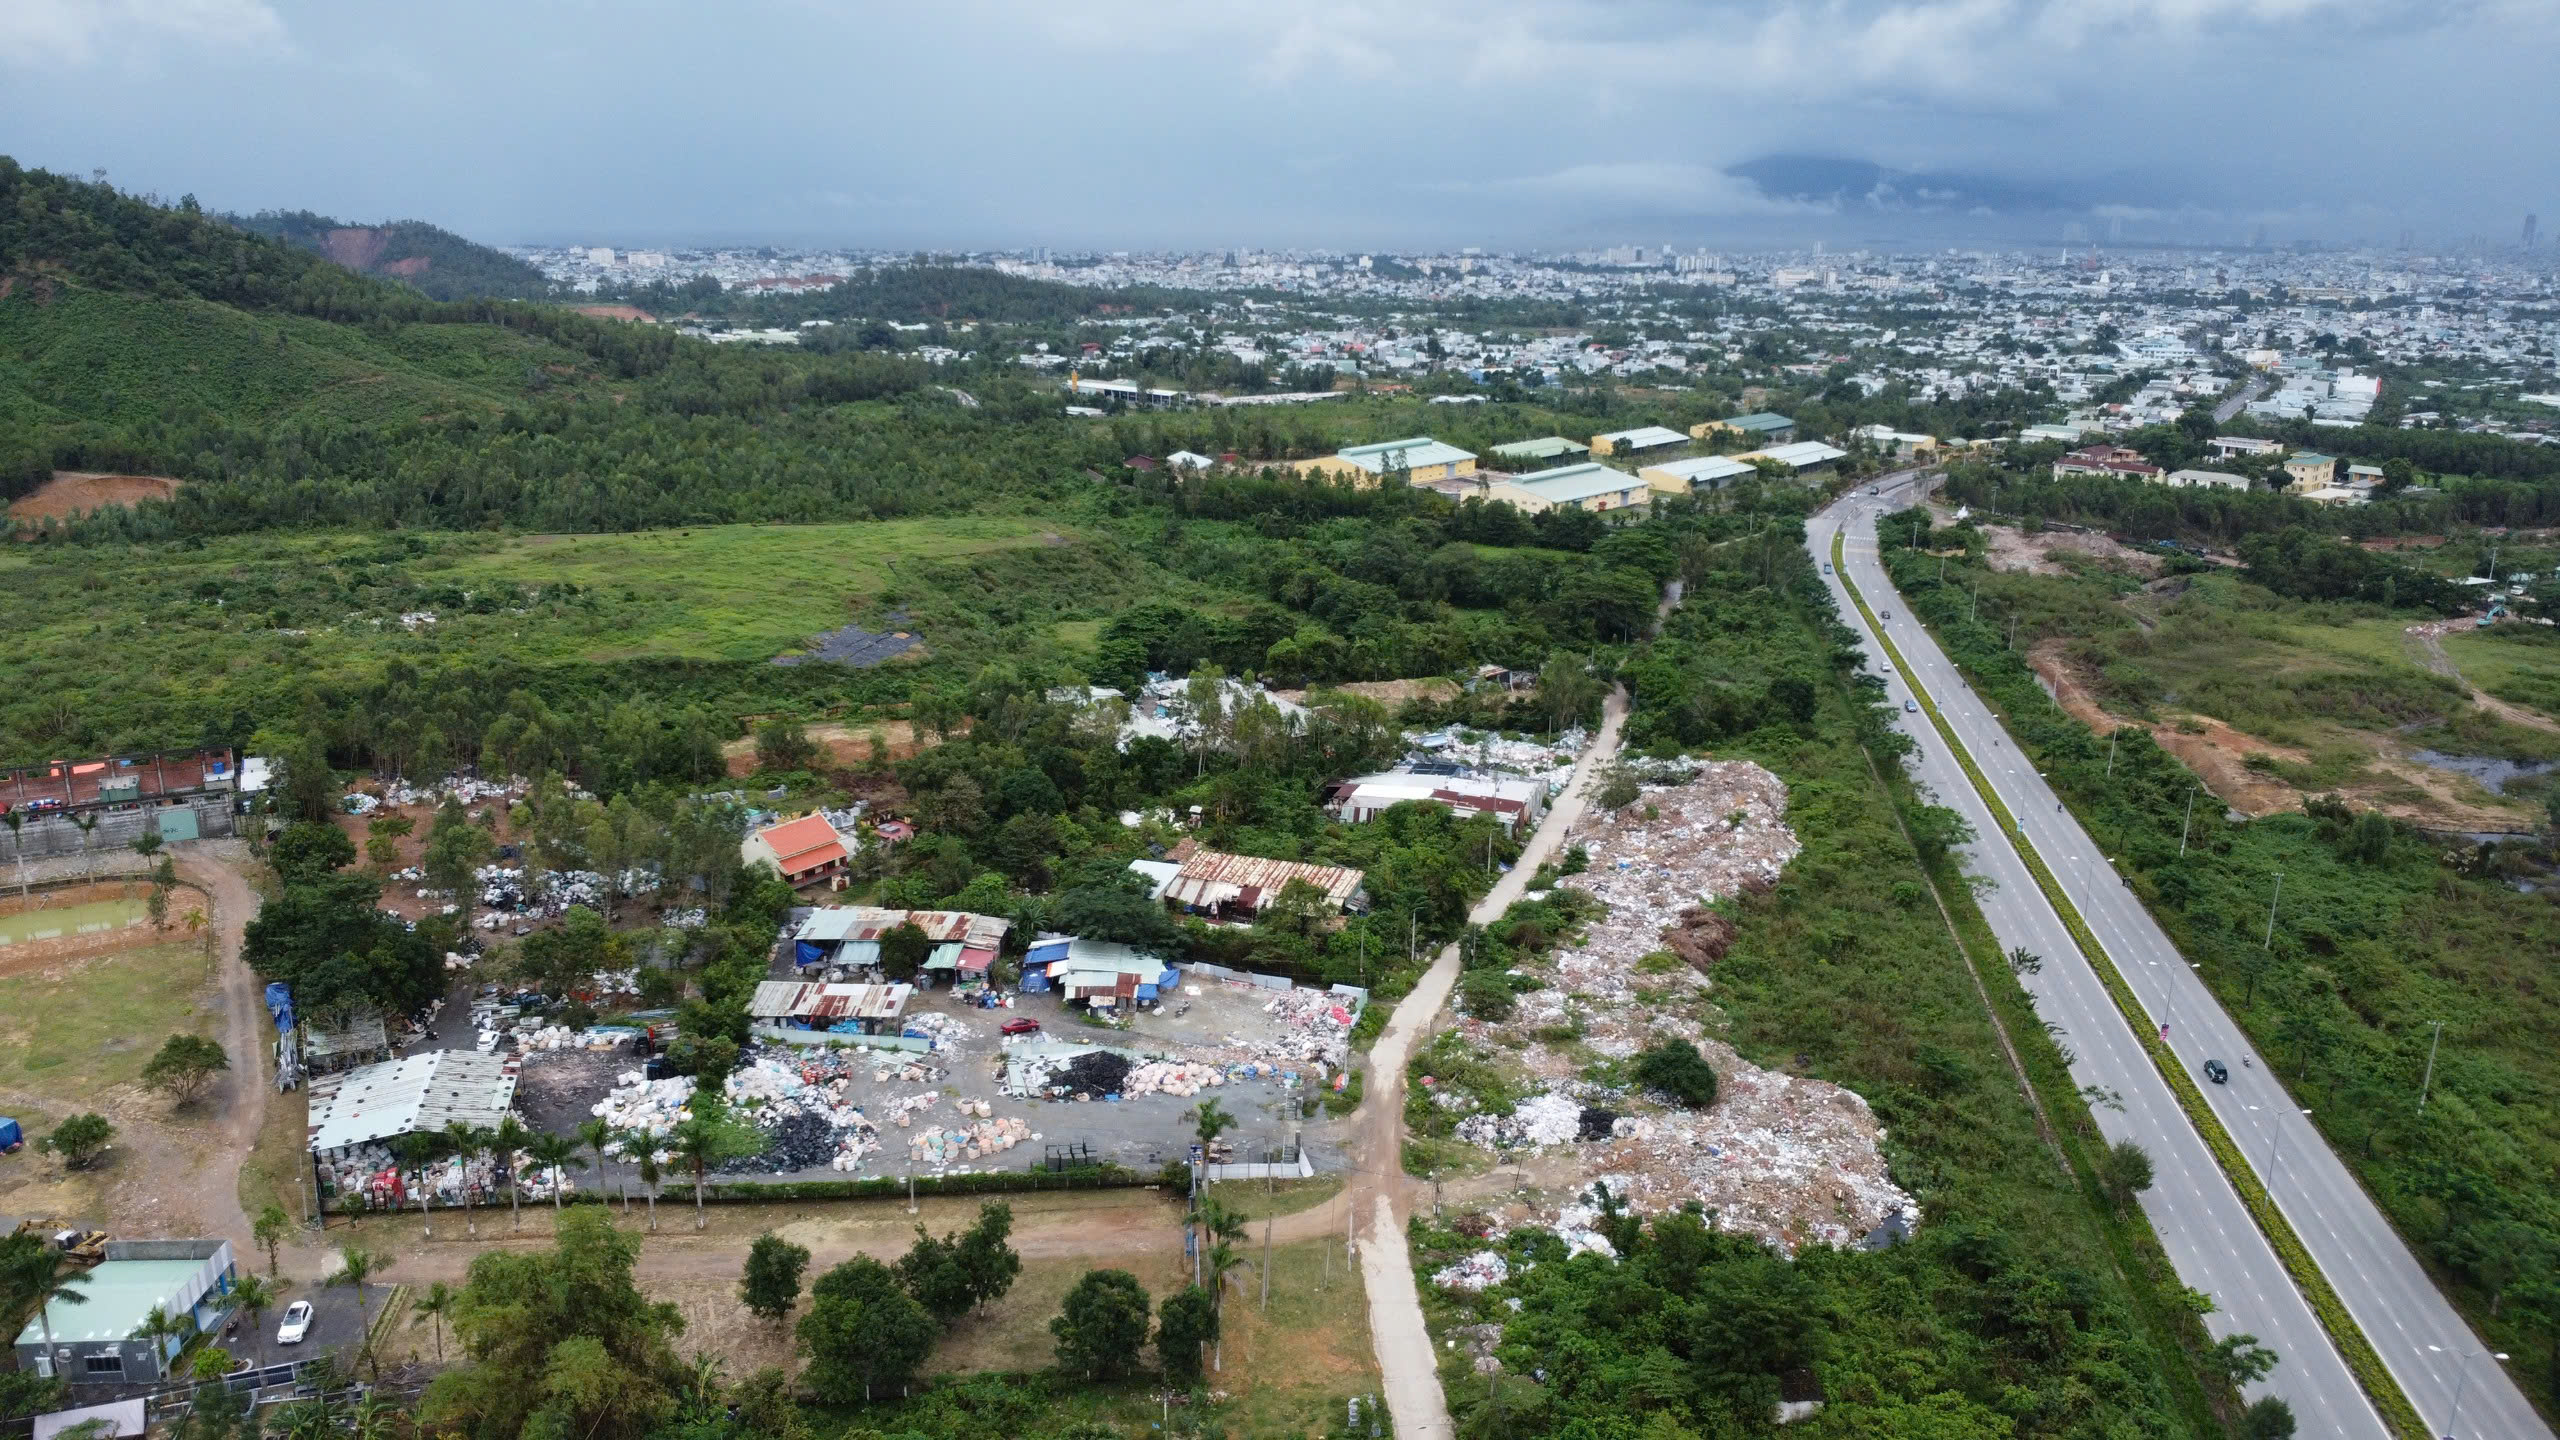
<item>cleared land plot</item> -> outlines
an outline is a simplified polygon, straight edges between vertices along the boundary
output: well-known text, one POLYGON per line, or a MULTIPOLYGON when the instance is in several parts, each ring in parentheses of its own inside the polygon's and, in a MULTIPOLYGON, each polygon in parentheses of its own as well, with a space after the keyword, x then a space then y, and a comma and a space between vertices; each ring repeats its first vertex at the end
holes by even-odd
POLYGON ((131 505, 146 500, 166 500, 175 494, 181 482, 168 477, 55 471, 52 479, 34 493, 9 504, 10 519, 31 522, 49 518, 67 518, 115 505, 131 505))

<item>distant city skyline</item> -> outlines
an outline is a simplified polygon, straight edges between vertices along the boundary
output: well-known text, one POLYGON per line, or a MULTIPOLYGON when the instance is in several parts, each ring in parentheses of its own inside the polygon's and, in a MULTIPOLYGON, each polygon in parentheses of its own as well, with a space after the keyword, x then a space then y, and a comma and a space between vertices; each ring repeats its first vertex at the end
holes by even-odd
POLYGON ((1488 0, 1246 7, 1103 0, 1074 8, 991 0, 912 8, 853 0, 747 0, 712 11, 649 0, 608 9, 461 1, 401 15, 303 0, 16 0, 0 18, 0 136, 19 161, 229 210, 308 209, 354 221, 423 218, 484 242, 1219 249, 1243 234, 1268 247, 1564 249, 1691 234, 1704 246, 1995 244, 2056 238, 2067 221, 2109 244, 2518 235, 2516 215, 2560 205, 2560 154, 2516 137, 2550 134, 2560 114, 2560 7, 2531 0, 2117 0, 1843 0, 1826 4, 1488 0))

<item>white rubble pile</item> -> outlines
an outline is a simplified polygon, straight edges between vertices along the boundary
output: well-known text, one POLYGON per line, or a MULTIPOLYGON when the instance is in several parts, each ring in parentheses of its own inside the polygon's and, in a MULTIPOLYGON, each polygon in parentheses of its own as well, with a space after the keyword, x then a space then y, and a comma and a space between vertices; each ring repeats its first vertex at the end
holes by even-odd
MULTIPOLYGON (((690 1115, 690 1102, 696 1084, 690 1076, 675 1076, 653 1081, 646 1080, 642 1072, 632 1071, 619 1074, 615 1087, 591 1109, 591 1115, 604 1120, 617 1131, 644 1131, 653 1136, 663 1135, 690 1115)), ((609 1153, 621 1153, 620 1145, 608 1146, 609 1153)))
MULTIPOLYGON (((1609 907, 1575 946, 1555 952, 1546 988, 1524 995, 1513 1020, 1481 1032, 1522 1032, 1572 1019, 1587 1026, 1582 1041, 1600 1054, 1623 1057, 1665 1034, 1699 1042, 1720 1080, 1718 1101, 1708 1110, 1663 1109, 1570 1080, 1520 1101, 1509 1115, 1470 1115, 1456 1127, 1459 1138, 1491 1149, 1578 1143, 1589 1168, 1636 1212, 1664 1213, 1695 1199, 1712 1212, 1720 1228, 1744 1232, 1788 1253, 1807 1243, 1853 1245, 1895 1213, 1916 1225, 1920 1207, 1890 1179, 1881 1149, 1883 1130, 1862 1097, 1839 1086, 1753 1067, 1686 1018, 1640 996, 1710 984, 1691 964, 1639 975, 1634 966, 1684 931, 1683 912, 1774 883, 1801 847, 1784 822, 1787 798, 1782 781, 1747 762, 1705 762, 1685 783, 1647 790, 1634 806, 1586 818, 1572 838, 1589 852, 1589 870, 1558 883, 1586 891, 1609 907), (1580 1142, 1585 1101, 1613 1114, 1607 1138, 1580 1142)), ((1608 1250, 1586 1186, 1545 1221, 1578 1250, 1608 1250)))
POLYGON ((1445 1289, 1475 1293, 1504 1284, 1510 1276, 1510 1266, 1505 1256, 1495 1251, 1487 1250, 1474 1253, 1435 1272, 1431 1278, 1433 1283, 1445 1289))
POLYGON ((423 787, 404 781, 393 781, 383 786, 382 795, 384 802, 396 807, 419 805, 440 806, 446 798, 457 798, 468 807, 486 800, 510 800, 525 793, 530 786, 522 777, 512 777, 503 783, 450 775, 423 787))
POLYGON ((906 1030, 920 1033, 940 1047, 977 1038, 978 1030, 962 1019, 941 1011, 920 1011, 904 1016, 903 1025, 906 1030))
POLYGON ((591 977, 598 996, 607 996, 619 994, 635 995, 639 994, 638 969, 634 968, 616 971, 594 971, 591 977))
POLYGON ((988 1102, 974 1102, 977 1119, 966 1125, 928 1128, 909 1140, 910 1160, 942 1170, 956 1163, 998 1154, 1037 1138, 1022 1118, 1015 1116, 992 1119, 988 1102))
POLYGON ((662 915, 662 923, 670 927, 684 929, 701 929, 707 924, 707 910, 700 907, 671 910, 662 915))
POLYGON ((1124 1080, 1122 1092, 1124 1096, 1159 1093, 1182 1097, 1195 1096, 1201 1088, 1223 1086, 1227 1077, 1223 1066, 1193 1062, 1167 1061, 1147 1061, 1132 1068, 1124 1080))

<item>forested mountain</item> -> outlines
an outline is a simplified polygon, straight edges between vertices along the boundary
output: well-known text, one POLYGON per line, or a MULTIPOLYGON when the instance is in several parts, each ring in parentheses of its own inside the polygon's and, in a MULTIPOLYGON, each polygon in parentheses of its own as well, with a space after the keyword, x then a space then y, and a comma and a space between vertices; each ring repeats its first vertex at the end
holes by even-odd
POLYGON ((433 299, 538 299, 549 295, 552 286, 536 267, 422 220, 398 220, 371 226, 353 225, 305 210, 222 216, 227 223, 318 253, 348 269, 405 283, 433 299))

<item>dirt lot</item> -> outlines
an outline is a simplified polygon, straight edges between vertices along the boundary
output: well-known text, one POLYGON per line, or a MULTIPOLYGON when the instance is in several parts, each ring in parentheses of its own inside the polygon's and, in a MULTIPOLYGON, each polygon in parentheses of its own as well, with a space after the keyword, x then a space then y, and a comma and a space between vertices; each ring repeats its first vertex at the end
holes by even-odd
MULTIPOLYGON (((804 727, 806 735, 824 749, 836 769, 857 769, 871 761, 871 736, 878 735, 886 751, 880 758, 889 763, 909 759, 936 741, 928 731, 921 737, 909 721, 884 719, 848 725, 829 723, 804 727)), ((756 771, 754 741, 750 738, 724 743, 722 750, 731 777, 744 777, 756 771)))
POLYGON ((2146 577, 2157 576, 2163 567, 2163 557, 2121 545, 2104 535, 2055 530, 2029 535, 2012 526, 1982 525, 1991 547, 1990 564, 1997 570, 2051 576, 2068 574, 2066 567, 2047 557, 2054 552, 2069 552, 2116 564, 2132 573, 2146 577))
POLYGON ((64 961, 115 953, 185 934, 183 917, 206 908, 198 892, 182 889, 172 895, 169 910, 171 933, 154 934, 140 906, 150 887, 137 880, 123 880, 0 898, 0 976, 42 969, 64 961))
POLYGON ((166 500, 172 498, 181 482, 173 478, 56 470, 51 480, 32 494, 11 503, 8 512, 13 521, 36 522, 48 518, 68 519, 112 505, 130 505, 143 500, 166 500))
MULTIPOLYGON (((1441 702, 1452 700, 1462 693, 1457 683, 1445 677, 1345 683, 1334 688, 1344 693, 1376 700, 1392 707, 1417 698, 1441 702)), ((1283 690, 1272 692, 1277 698, 1295 704, 1305 704, 1306 690, 1283 690)))

